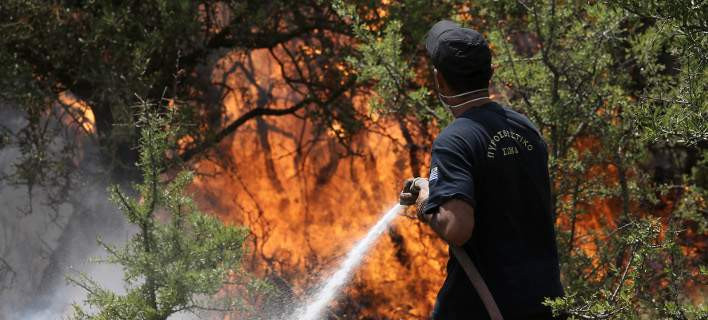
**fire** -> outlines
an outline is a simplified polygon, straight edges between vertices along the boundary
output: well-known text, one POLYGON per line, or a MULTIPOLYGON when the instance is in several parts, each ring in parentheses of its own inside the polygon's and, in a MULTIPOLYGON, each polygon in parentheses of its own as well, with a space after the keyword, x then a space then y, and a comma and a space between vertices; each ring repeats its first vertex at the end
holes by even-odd
MULTIPOLYGON (((413 174, 408 163, 408 149, 399 124, 388 116, 376 116, 369 120, 376 122, 377 131, 362 131, 355 136, 351 144, 356 154, 352 156, 339 142, 342 126, 336 122, 329 128, 317 128, 304 117, 285 116, 281 117, 267 117, 246 123, 217 147, 216 158, 202 159, 193 164, 195 171, 202 174, 194 182, 193 189, 205 211, 216 213, 226 222, 246 225, 252 232, 249 268, 261 275, 279 279, 299 297, 304 297, 309 289, 331 273, 352 246, 397 198, 401 182, 413 174)), ((427 227, 409 217, 399 217, 388 233, 375 247, 346 290, 346 294, 332 310, 362 318, 405 319, 427 319, 433 307, 435 296, 444 279, 447 256, 446 247, 427 227)), ((303 98, 284 83, 281 69, 269 50, 258 50, 248 53, 233 53, 224 58, 213 71, 214 83, 230 89, 223 98, 227 123, 255 107, 286 108, 303 98)), ((595 243, 582 240, 591 238, 591 232, 608 223, 614 223, 621 204, 615 199, 597 199, 580 207, 585 213, 576 222, 576 245, 592 256, 596 252, 595 243)), ((608 184, 617 183, 617 169, 611 165, 591 167, 588 176, 600 176, 608 184)), ((597 141, 591 138, 580 138, 575 148, 580 152, 598 148, 597 141)), ((350 96, 356 107, 367 113, 367 96, 350 96)), ((306 47, 306 54, 317 54, 317 47, 306 47)), ((561 226, 568 226, 570 221, 560 221, 561 226)))
MULTIPOLYGON (((330 273, 353 245, 391 204, 396 202, 401 182, 412 174, 406 165, 408 151, 397 123, 384 117, 376 120, 385 133, 363 132, 352 138, 356 155, 351 155, 338 143, 339 123, 326 130, 314 130, 313 124, 298 117, 268 117, 247 123, 217 148, 225 152, 225 162, 204 159, 194 163, 195 172, 205 174, 195 180, 193 187, 204 209, 215 213, 226 221, 245 225, 252 230, 252 250, 248 264, 260 274, 282 279, 300 296, 330 273)), ((388 233, 376 246, 348 288, 342 308, 358 306, 356 311, 345 310, 359 317, 372 316, 379 318, 425 318, 430 314, 436 293, 444 278, 446 247, 429 230, 411 218, 399 217, 388 233)), ((281 71, 267 49, 246 54, 235 53, 221 61, 225 64, 215 69, 214 79, 226 79, 224 84, 232 88, 240 88, 227 94, 224 99, 227 117, 232 120, 256 105, 263 107, 265 102, 259 99, 266 89, 270 96, 267 108, 284 108, 302 99, 283 83, 281 71), (224 73, 225 66, 249 60, 252 67, 236 68, 232 74, 224 73)), ((366 108, 366 99, 351 97, 362 108, 366 108)))
POLYGON ((86 102, 75 97, 71 92, 63 91, 57 97, 59 102, 62 107, 62 114, 60 117, 64 123, 66 125, 70 127, 77 126, 81 127, 86 134, 93 134, 95 131, 95 115, 89 106, 86 102))
MULTIPOLYGON (((297 297, 304 298, 310 289, 330 274, 352 246, 397 198, 401 181, 413 175, 408 163, 409 152, 399 123, 390 117, 374 114, 367 120, 376 124, 376 130, 360 132, 352 137, 351 146, 355 150, 347 150, 338 141, 343 138, 342 124, 334 122, 329 128, 319 128, 304 116, 263 117, 246 123, 216 147, 213 156, 193 162, 193 168, 199 174, 191 188, 205 211, 214 213, 226 222, 245 225, 252 231, 251 248, 247 261, 248 268, 262 276, 278 280, 280 289, 294 292, 297 297)), ((427 319, 445 275, 446 247, 427 227, 408 217, 400 217, 372 251, 332 310, 361 319, 427 319)), ((253 108, 287 108, 305 98, 296 89, 285 84, 282 65, 273 57, 279 53, 277 49, 230 53, 217 64, 212 75, 214 84, 228 89, 223 96, 226 122, 232 121, 253 108)), ((557 224, 566 231, 574 224, 573 245, 592 257, 597 251, 597 242, 591 240, 606 236, 593 231, 616 227, 622 207, 620 198, 594 198, 576 206, 580 213, 572 223, 566 213, 557 224)), ((588 167, 584 175, 606 185, 618 185, 619 169, 609 162, 588 167)), ((580 154, 596 152, 601 147, 598 140, 590 136, 578 138, 573 148, 580 154)), ((294 42, 289 44, 311 58, 321 54, 321 48, 294 42)), ((367 114, 368 95, 347 96, 362 113, 367 114)), ((347 69, 346 65, 336 64, 322 69, 333 67, 342 71, 347 69)), ((637 203, 629 203, 631 211, 639 210, 637 203)), ((421 164, 430 160, 421 152, 421 164)), ((501 95, 494 91, 493 98, 501 95)))

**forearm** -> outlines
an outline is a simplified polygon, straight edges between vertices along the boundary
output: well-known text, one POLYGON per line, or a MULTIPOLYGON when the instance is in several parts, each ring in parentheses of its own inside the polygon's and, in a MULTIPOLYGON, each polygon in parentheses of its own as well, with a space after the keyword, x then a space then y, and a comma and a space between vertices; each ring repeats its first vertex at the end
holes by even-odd
POLYGON ((459 200, 455 200, 449 201, 435 209, 432 213, 423 213, 422 210, 427 199, 417 203, 419 209, 418 214, 419 219, 429 225, 438 236, 448 243, 453 245, 460 246, 467 242, 471 236, 474 225, 473 213, 471 207, 459 200))
POLYGON ((457 199, 450 199, 435 208, 432 212, 424 213, 425 208, 429 197, 429 189, 427 180, 423 178, 415 178, 407 180, 401 193, 400 198, 401 204, 410 205, 415 205, 417 218, 430 226, 435 232, 439 236, 448 243, 459 246, 466 242, 470 237, 474 226, 473 207, 463 200, 457 199))
POLYGON ((426 223, 437 235, 447 243, 451 243, 451 239, 449 239, 449 230, 450 232, 449 224, 450 226, 449 219, 444 218, 444 216, 439 214, 439 212, 435 212, 428 214, 428 219, 426 223))
POLYGON ((449 220, 444 216, 439 214, 439 207, 432 212, 428 213, 424 213, 423 210, 427 202, 427 198, 425 198, 421 201, 417 201, 416 206, 419 219, 429 226, 437 235, 445 241, 449 243, 449 241, 446 236, 449 229, 449 220))

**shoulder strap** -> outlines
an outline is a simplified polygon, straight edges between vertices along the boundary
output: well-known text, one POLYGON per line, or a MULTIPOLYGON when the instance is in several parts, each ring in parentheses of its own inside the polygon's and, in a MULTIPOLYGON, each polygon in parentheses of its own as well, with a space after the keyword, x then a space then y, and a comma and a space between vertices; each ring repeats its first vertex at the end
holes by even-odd
POLYGON ((492 320, 503 320, 501 313, 495 301, 485 282, 467 253, 460 247, 452 245, 450 247, 453 254, 457 260, 461 265, 469 278, 476 291, 480 297, 489 315, 492 320))

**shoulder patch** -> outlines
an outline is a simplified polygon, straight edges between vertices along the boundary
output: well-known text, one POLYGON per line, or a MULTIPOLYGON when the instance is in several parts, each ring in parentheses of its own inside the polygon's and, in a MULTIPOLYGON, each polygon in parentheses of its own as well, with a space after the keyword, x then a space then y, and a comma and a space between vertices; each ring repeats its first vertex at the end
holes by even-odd
POLYGON ((428 181, 433 181, 437 179, 438 179, 438 166, 431 168, 428 181))

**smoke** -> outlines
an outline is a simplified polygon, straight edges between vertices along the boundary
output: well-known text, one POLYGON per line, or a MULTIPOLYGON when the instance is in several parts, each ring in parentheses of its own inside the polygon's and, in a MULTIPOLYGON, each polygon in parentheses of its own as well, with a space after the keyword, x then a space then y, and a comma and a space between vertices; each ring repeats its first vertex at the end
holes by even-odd
MULTIPOLYGON (((132 232, 126 225, 122 216, 107 199, 107 175, 98 158, 97 147, 90 137, 75 130, 54 131, 45 145, 50 153, 61 155, 72 142, 80 144, 80 155, 69 160, 73 166, 67 177, 62 177, 59 181, 73 183, 56 185, 35 185, 30 188, 25 182, 16 180, 18 164, 24 157, 14 137, 28 124, 24 114, 9 106, 0 105, 0 126, 3 130, 3 137, 0 149, 0 241, 0 319, 59 319, 70 315, 71 303, 81 303, 85 296, 83 289, 67 284, 65 276, 74 272, 82 272, 106 287, 120 292, 123 274, 119 267, 89 262, 90 257, 105 254, 96 242, 99 235, 105 242, 118 244, 126 240, 132 232)), ((56 129, 67 126, 54 119, 47 128, 56 129)))

